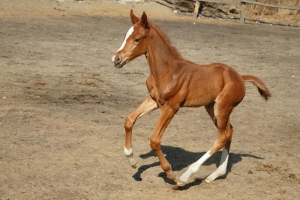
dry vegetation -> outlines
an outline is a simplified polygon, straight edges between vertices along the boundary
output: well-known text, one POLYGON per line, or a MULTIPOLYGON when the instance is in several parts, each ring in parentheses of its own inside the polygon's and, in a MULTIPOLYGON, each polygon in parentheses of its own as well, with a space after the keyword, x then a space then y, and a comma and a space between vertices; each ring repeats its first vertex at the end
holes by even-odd
MULTIPOLYGON (((258 21, 268 23, 287 25, 300 26, 300 11, 298 10, 284 9, 258 5, 254 4, 247 4, 246 13, 246 20, 254 21, 258 21)), ((215 3, 211 3, 205 2, 201 15, 208 17, 231 18, 239 18, 240 10, 240 5, 234 5, 215 3)), ((193 12, 195 7, 195 0, 164 0, 175 8, 183 12, 193 12)), ((253 0, 253 1, 262 3, 266 4, 281 5, 300 6, 300 0, 253 0)))
MULTIPOLYGON (((251 4, 247 6, 247 11, 250 15, 253 20, 253 16, 257 16, 260 20, 264 21, 265 19, 268 23, 268 20, 270 20, 270 18, 274 18, 280 23, 285 23, 288 21, 300 22, 300 11, 298 10, 285 9, 268 7, 267 6, 263 6, 252 4, 251 4)), ((300 6, 300 0, 256 0, 254 1, 263 3, 267 4, 284 5, 300 6)))
MULTIPOLYGON (((281 16, 290 15, 300 16, 300 12, 297 10, 284 9, 267 7, 268 6, 262 6, 253 4, 249 4, 248 7, 248 11, 255 14, 260 15, 277 15, 281 16)), ((283 5, 300 6, 300 0, 254 0, 252 1, 264 3, 266 4, 283 5)))

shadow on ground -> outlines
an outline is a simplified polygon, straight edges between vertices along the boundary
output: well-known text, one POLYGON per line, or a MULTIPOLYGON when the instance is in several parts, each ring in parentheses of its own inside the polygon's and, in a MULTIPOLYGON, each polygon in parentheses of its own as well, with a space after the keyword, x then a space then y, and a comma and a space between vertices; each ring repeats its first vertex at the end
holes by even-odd
MULTIPOLYGON (((185 168, 196 161, 207 152, 191 152, 181 148, 169 146, 161 146, 163 152, 166 156, 166 158, 170 163, 174 171, 179 171, 185 168)), ((230 172, 233 165, 241 161, 243 157, 251 157, 257 159, 264 159, 264 158, 249 154, 238 154, 230 153, 228 162, 227 171, 225 175, 219 178, 226 178, 227 174, 230 172)), ((152 167, 159 166, 160 164, 159 162, 155 162, 147 165, 143 165, 139 167, 137 172, 132 176, 136 181, 142 181, 141 174, 148 169, 152 167)), ((207 166, 214 164, 218 167, 221 157, 222 151, 219 151, 210 158, 203 164, 207 166)), ((187 189, 193 186, 198 185, 202 183, 202 179, 196 179, 179 189, 187 189)), ((165 172, 160 172, 159 177, 163 178, 165 182, 171 184, 175 184, 175 182, 167 178, 165 172)), ((147 153, 140 156, 143 160, 153 156, 157 156, 152 150, 147 153)))

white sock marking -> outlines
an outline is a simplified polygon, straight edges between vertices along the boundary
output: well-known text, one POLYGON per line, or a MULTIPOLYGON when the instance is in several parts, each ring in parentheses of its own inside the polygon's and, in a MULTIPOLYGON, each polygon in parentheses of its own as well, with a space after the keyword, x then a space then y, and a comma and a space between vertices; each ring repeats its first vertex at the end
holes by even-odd
POLYGON ((127 156, 131 156, 133 153, 132 148, 131 148, 128 150, 125 146, 124 149, 124 154, 127 156))
POLYGON ((133 152, 131 147, 129 150, 125 147, 124 148, 124 154, 126 155, 130 165, 135 168, 137 167, 137 162, 133 156, 133 152))
POLYGON ((183 173, 180 177, 180 181, 184 182, 186 183, 191 175, 197 172, 200 167, 207 159, 211 157, 210 152, 210 150, 204 154, 201 158, 190 166, 187 171, 183 173))
POLYGON ((216 171, 209 175, 206 179, 210 180, 208 181, 213 181, 217 178, 225 174, 227 169, 227 165, 229 156, 229 154, 228 150, 224 147, 222 153, 220 164, 216 171))

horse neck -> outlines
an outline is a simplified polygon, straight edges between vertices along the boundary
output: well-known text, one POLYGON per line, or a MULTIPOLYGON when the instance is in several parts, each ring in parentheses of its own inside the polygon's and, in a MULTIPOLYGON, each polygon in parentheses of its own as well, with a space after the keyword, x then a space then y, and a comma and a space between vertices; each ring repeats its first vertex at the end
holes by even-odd
POLYGON ((167 40, 156 28, 152 28, 150 32, 150 41, 148 46, 148 50, 146 54, 147 59, 150 70, 150 72, 156 81, 157 82, 159 82, 161 78, 172 74, 172 66, 170 66, 170 63, 179 58, 178 53, 174 51, 167 40))

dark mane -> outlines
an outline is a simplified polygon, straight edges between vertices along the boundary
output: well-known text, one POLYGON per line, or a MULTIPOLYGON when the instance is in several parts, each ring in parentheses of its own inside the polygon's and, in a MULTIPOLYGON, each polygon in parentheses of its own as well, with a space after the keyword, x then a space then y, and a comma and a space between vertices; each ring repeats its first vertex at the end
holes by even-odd
POLYGON ((176 57, 182 59, 182 55, 181 54, 177 49, 176 47, 172 46, 171 42, 169 38, 164 31, 163 31, 157 26, 153 23, 152 22, 148 22, 150 26, 150 28, 153 28, 161 37, 166 45, 169 49, 171 54, 176 57))

